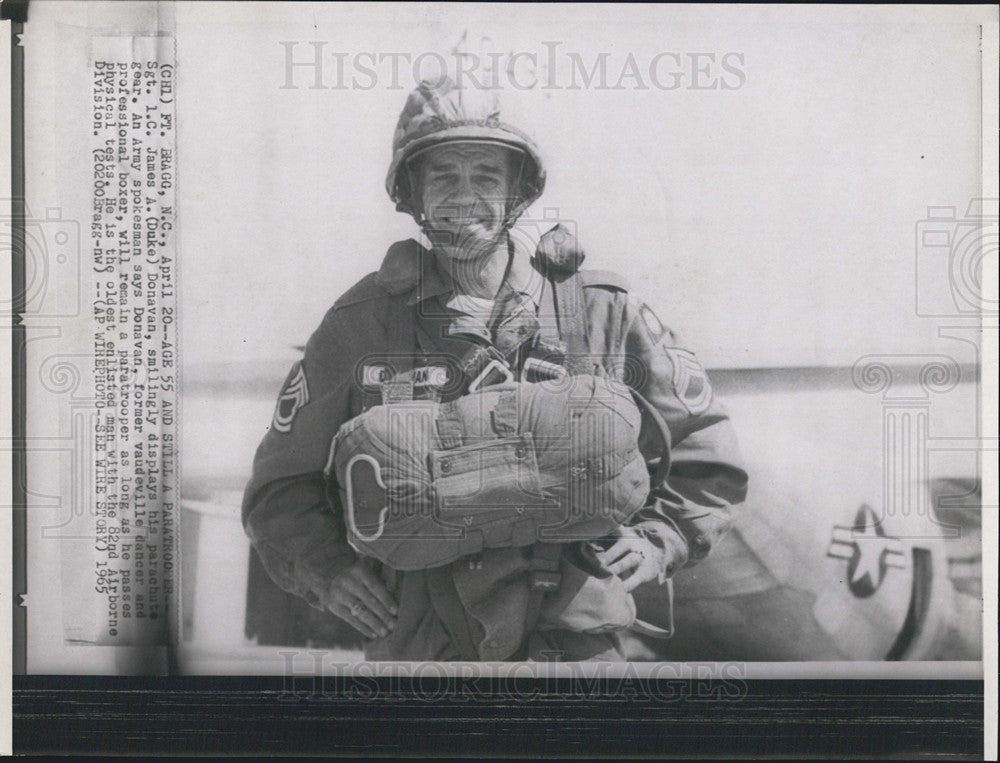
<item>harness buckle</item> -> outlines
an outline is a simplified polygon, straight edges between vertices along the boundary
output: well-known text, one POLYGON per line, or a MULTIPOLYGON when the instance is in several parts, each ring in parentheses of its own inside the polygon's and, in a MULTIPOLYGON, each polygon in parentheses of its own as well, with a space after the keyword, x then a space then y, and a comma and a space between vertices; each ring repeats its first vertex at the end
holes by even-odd
POLYGON ((504 362, 494 359, 489 362, 469 385, 468 392, 473 393, 486 386, 510 382, 514 380, 514 376, 507 365, 504 362), (495 372, 503 378, 498 381, 489 381, 489 377, 495 372))

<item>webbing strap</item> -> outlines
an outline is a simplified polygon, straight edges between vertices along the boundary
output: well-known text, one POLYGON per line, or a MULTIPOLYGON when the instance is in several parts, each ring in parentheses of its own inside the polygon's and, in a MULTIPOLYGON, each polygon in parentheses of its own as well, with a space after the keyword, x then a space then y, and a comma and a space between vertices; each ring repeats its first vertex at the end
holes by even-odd
POLYGON ((518 407, 518 398, 516 390, 504 390, 500 394, 492 412, 492 420, 493 428, 500 437, 507 437, 517 434, 519 414, 518 407))
POLYGON ((537 334, 536 345, 546 348, 561 348, 565 353, 565 344, 560 337, 553 286, 550 280, 546 279, 542 282, 542 289, 539 299, 538 315, 539 327, 537 334))
POLYGON ((528 656, 529 641, 537 626, 546 594, 557 592, 561 579, 561 574, 559 570, 559 564, 563 550, 563 544, 539 542, 533 546, 529 574, 529 597, 526 613, 524 635, 521 645, 516 653, 518 660, 525 660, 528 656))
MULTIPOLYGON (((567 274, 555 273, 547 276, 540 309, 540 337, 542 341, 554 343, 561 341, 566 345, 565 367, 570 374, 595 373, 586 333, 586 316, 583 285, 578 273, 567 274)), ((653 423, 660 436, 661 444, 661 458, 651 478, 651 483, 654 487, 663 483, 669 473, 671 463, 670 452, 672 443, 669 430, 659 411, 635 389, 630 389, 637 404, 653 423)))
POLYGON ((444 404, 438 410, 438 414, 435 425, 441 449, 448 450, 459 447, 463 444, 464 432, 464 426, 462 420, 454 406, 450 404, 444 404))
POLYGON ((586 313, 583 288, 577 273, 567 274, 556 273, 548 276, 547 282, 551 287, 550 291, 559 338, 565 343, 567 352, 565 364, 567 371, 572 375, 594 373, 594 366, 591 359, 586 329, 586 313))
POLYGON ((423 570, 431 603, 435 612, 446 631, 452 644, 459 654, 459 659, 466 661, 476 661, 481 659, 473 639, 463 605, 454 582, 452 564, 423 570))

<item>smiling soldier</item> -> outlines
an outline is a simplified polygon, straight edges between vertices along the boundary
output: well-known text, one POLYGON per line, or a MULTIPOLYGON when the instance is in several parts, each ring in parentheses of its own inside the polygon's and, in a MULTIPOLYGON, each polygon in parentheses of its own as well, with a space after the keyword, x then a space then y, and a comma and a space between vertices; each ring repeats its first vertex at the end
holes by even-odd
POLYGON ((245 528, 275 583, 345 620, 365 636, 369 660, 656 659, 670 653, 656 628, 638 620, 632 593, 640 586, 667 594, 672 573, 703 558, 731 523, 731 507, 744 499, 747 483, 731 425, 697 360, 614 273, 581 269, 582 248, 563 226, 557 226, 527 251, 510 227, 545 188, 544 166, 532 139, 501 119, 495 93, 462 91, 447 80, 423 83, 408 97, 395 133, 386 187, 398 210, 413 215, 431 246, 409 240, 392 245, 378 269, 337 299, 286 379, 270 429, 258 450, 242 507, 245 528))

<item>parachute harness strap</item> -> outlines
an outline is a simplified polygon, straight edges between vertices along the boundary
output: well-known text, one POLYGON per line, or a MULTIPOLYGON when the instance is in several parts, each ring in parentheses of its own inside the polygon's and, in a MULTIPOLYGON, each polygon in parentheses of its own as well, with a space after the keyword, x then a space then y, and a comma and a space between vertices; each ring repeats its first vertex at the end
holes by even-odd
POLYGON ((537 542, 533 547, 529 570, 529 597, 526 613, 524 635, 518 654, 518 659, 523 660, 527 659, 528 655, 530 637, 534 633, 539 621, 545 596, 558 590, 561 580, 561 574, 559 569, 563 548, 562 544, 545 542, 537 542))
POLYGON ((565 358, 563 364, 566 372, 571 375, 594 373, 595 369, 591 361, 586 326, 586 314, 583 290, 577 273, 561 273, 547 266, 542 270, 545 278, 539 316, 542 339, 553 345, 560 344, 565 347, 565 358))
POLYGON ((519 417, 518 406, 518 395, 515 389, 507 389, 501 392, 491 413, 493 429, 500 437, 507 437, 517 434, 519 417))

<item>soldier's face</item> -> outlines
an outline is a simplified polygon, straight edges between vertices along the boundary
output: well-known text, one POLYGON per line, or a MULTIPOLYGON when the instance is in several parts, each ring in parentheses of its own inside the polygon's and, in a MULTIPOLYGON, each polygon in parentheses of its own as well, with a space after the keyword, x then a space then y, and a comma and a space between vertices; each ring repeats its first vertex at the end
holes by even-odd
POLYGON ((424 216, 432 232, 435 246, 454 259, 474 259, 494 247, 504 230, 503 224, 508 206, 511 202, 516 153, 500 146, 457 143, 435 147, 422 156, 418 172, 420 192, 424 216))

